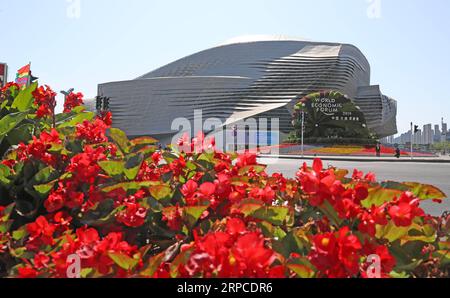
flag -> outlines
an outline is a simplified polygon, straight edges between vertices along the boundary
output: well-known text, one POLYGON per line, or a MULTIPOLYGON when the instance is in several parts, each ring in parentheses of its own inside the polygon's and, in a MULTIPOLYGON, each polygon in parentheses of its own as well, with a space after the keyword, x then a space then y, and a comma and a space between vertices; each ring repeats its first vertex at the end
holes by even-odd
POLYGON ((31 75, 30 66, 31 68, 31 63, 29 63, 29 64, 21 68, 17 71, 16 80, 15 82, 21 87, 27 86, 29 84, 31 75))

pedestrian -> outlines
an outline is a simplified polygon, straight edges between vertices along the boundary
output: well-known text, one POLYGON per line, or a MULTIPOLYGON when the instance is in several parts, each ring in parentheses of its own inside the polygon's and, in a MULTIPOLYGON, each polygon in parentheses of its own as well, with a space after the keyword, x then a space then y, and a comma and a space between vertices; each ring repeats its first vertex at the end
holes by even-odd
POLYGON ((379 157, 381 156, 381 144, 378 142, 377 141, 376 148, 376 156, 379 157))
POLYGON ((398 147, 396 147, 396 152, 395 156, 396 158, 400 158, 401 154, 400 148, 398 147))

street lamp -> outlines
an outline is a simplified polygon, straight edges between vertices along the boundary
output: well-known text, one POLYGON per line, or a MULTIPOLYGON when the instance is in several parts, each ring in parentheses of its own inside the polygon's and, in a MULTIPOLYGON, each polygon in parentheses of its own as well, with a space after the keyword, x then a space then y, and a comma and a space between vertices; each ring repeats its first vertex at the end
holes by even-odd
POLYGON ((301 145, 302 159, 304 156, 304 126, 305 114, 304 109, 302 109, 302 113, 301 130, 301 145))

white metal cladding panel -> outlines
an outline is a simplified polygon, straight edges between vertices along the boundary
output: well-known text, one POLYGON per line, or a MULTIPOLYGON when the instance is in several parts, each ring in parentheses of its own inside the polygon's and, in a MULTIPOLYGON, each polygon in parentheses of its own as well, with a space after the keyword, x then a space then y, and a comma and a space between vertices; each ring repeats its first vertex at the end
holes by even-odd
MULTIPOLYGON (((140 135, 170 133, 172 121, 179 117, 192 118, 194 109, 202 109, 206 112, 215 107, 216 111, 215 115, 222 115, 221 119, 226 119, 232 112, 221 108, 222 104, 213 93, 225 93, 235 88, 243 88, 248 85, 247 78, 202 77, 194 77, 190 78, 163 78, 127 81, 103 84, 99 85, 99 94, 110 97, 110 108, 113 114, 114 126, 122 129, 130 135, 140 135), (190 94, 194 94, 202 100, 182 100, 190 94)), ((206 113, 206 117, 210 117, 212 113, 206 113)))

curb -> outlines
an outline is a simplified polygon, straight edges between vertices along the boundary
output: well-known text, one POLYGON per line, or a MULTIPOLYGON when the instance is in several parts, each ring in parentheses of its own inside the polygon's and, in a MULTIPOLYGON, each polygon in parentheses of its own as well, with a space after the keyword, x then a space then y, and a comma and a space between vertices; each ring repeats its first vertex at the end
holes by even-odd
POLYGON ((257 158, 278 158, 283 159, 306 160, 313 160, 317 158, 326 161, 338 161, 361 162, 385 162, 408 163, 449 163, 450 165, 450 160, 444 159, 432 159, 416 158, 412 160, 410 159, 385 159, 369 158, 347 157, 320 156, 306 156, 302 157, 297 155, 268 155, 260 154, 257 158))

